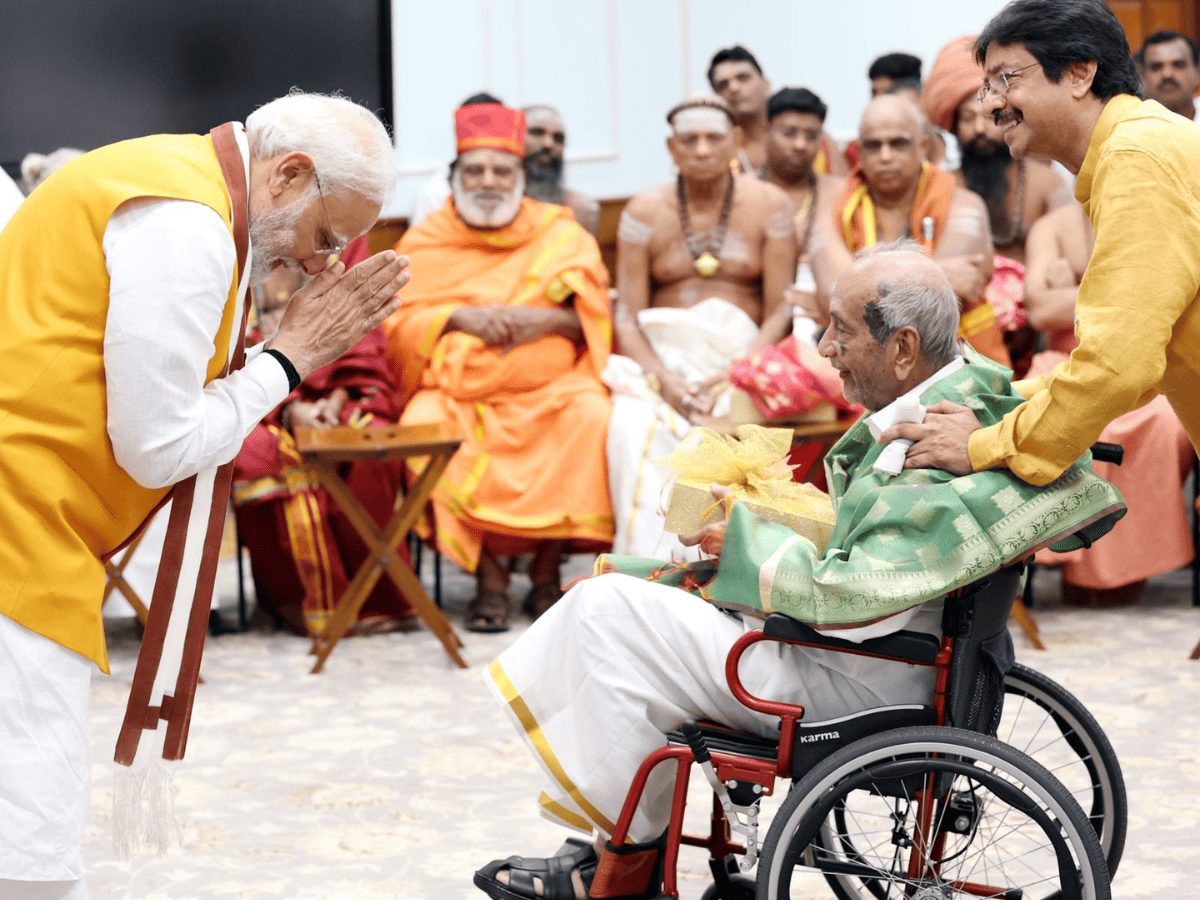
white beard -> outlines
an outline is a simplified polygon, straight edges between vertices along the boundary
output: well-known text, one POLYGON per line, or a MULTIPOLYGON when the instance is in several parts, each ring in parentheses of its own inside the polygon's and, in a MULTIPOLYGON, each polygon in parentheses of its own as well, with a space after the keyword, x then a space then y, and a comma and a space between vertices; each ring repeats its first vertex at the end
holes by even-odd
POLYGON ((492 190, 484 190, 469 192, 463 188, 460 171, 456 168, 451 179, 452 194, 457 214, 469 227, 483 229, 496 229, 504 227, 513 222, 519 213, 524 194, 525 180, 523 172, 518 172, 517 182, 511 191, 507 193, 492 190))
POLYGON ((306 206, 304 197, 288 206, 255 215, 251 214, 249 218, 249 239, 253 250, 250 277, 252 285, 260 283, 268 277, 278 264, 300 270, 299 264, 285 256, 294 236, 294 229, 306 206))

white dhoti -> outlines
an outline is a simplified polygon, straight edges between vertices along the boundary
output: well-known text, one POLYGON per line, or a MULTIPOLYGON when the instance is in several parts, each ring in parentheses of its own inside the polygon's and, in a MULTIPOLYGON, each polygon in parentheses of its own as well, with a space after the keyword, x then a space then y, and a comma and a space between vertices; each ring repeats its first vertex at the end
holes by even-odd
MULTIPOLYGON (((663 532, 664 489, 671 479, 670 469, 656 461, 672 452, 693 427, 691 422, 665 402, 641 366, 627 356, 611 355, 601 378, 612 393, 613 404, 606 444, 609 480, 615 523, 613 553, 664 559, 685 557, 686 550, 675 535, 663 532)), ((694 386, 725 374, 732 364, 745 357, 760 328, 744 311, 723 299, 709 298, 689 308, 657 307, 640 311, 637 323, 666 369, 694 386)), ((711 412, 716 416, 729 414, 728 391, 711 412)))
MULTIPOLYGON (((611 835, 633 777, 647 755, 666 744, 665 734, 687 719, 709 719, 765 737, 777 735, 778 719, 751 712, 732 696, 724 676, 724 661, 735 640, 761 623, 748 617, 744 622, 681 590, 614 573, 586 580, 571 590, 488 668, 485 678, 546 771, 549 785, 540 798, 543 814, 567 826, 611 835)), ((933 669, 765 642, 746 653, 740 671, 745 687, 759 697, 805 705, 805 721, 819 721, 875 706, 929 701, 933 686, 933 669)), ((667 827, 675 767, 666 763, 652 775, 629 834, 638 842, 656 839, 667 827)), ((941 610, 922 608, 906 628, 937 631, 941 610)))
POLYGON ((83 876, 82 835, 88 806, 90 749, 87 720, 93 662, 0 615, 0 887, 5 880, 39 882, 74 881, 83 876))

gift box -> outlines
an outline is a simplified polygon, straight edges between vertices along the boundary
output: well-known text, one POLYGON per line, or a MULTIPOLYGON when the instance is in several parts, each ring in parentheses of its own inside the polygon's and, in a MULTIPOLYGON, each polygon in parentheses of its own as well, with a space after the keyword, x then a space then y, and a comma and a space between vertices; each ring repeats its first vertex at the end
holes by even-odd
POLYGON ((729 418, 732 426, 747 424, 762 424, 772 422, 786 422, 790 424, 817 424, 830 423, 837 420, 837 407, 830 402, 820 401, 810 410, 798 413, 790 413, 777 418, 768 418, 758 407, 749 393, 739 388, 732 388, 729 418))
POLYGON ((833 532, 835 517, 829 496, 815 487, 791 481, 791 467, 784 461, 791 446, 791 430, 744 425, 738 427, 733 435, 726 435, 704 428, 695 429, 678 449, 664 460, 678 474, 667 505, 665 529, 678 534, 692 534, 707 524, 723 520, 725 515, 721 502, 713 497, 710 486, 716 484, 729 488, 731 498, 743 503, 752 511, 770 521, 785 525, 815 543, 822 551, 833 532))

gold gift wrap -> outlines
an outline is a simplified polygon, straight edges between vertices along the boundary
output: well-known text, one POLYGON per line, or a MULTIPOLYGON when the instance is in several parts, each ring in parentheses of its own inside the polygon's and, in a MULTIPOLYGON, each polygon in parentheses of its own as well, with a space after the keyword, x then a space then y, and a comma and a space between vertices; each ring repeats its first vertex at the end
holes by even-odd
POLYGON ((819 401, 810 411, 779 417, 769 418, 760 411, 748 392, 737 388, 732 388, 729 418, 732 425, 781 423, 796 424, 822 424, 837 421, 837 406, 827 401, 819 401))
POLYGON ((665 529, 678 534, 691 534, 707 524, 722 520, 725 514, 709 489, 712 483, 728 487, 732 497, 746 504, 749 509, 767 520, 783 524, 812 541, 822 551, 833 531, 835 517, 829 496, 812 486, 793 482, 786 458, 791 446, 791 430, 745 425, 737 427, 734 435, 723 435, 706 428, 697 428, 665 461, 677 474, 666 512, 665 529))

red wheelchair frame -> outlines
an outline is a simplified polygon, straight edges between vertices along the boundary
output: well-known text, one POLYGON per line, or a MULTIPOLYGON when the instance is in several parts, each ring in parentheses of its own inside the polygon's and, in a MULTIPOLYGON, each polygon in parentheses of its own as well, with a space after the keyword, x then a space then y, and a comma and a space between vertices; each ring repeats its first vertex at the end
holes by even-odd
MULTIPOLYGON (((728 813, 732 814, 729 783, 744 801, 773 794, 776 778, 798 779, 803 773, 794 770, 797 725, 805 715, 804 706, 762 699, 751 694, 740 681, 739 664, 745 652, 762 641, 772 641, 936 668, 937 672, 931 706, 922 708, 925 712, 887 727, 917 724, 956 725, 984 731, 989 726, 967 721, 966 704, 961 700, 952 707, 952 694, 967 687, 955 664, 955 647, 965 636, 971 649, 978 650, 980 640, 1006 631, 1007 618, 1019 589, 1024 567, 1018 564, 949 594, 946 599, 947 609, 966 613, 973 623, 976 609, 987 608, 979 623, 985 634, 947 627, 940 640, 929 634, 902 632, 856 644, 824 635, 779 614, 768 617, 762 630, 750 631, 738 640, 726 658, 725 671, 732 693, 746 708, 781 719, 780 737, 773 755, 768 755, 769 741, 704 722, 709 737, 721 731, 745 747, 732 750, 709 749, 703 737, 697 745, 694 735, 671 735, 675 742, 648 755, 636 773, 609 843, 622 846, 652 770, 673 759, 678 765, 662 859, 662 900, 678 900, 677 862, 681 844, 708 849, 714 874, 721 881, 720 872, 734 853, 756 855, 757 847, 736 842, 728 813), (710 832, 707 837, 683 834, 683 822, 692 763, 700 763, 715 791, 710 832)), ((940 856, 946 835, 940 831, 929 839, 936 804, 934 778, 928 778, 920 796, 919 826, 926 837, 909 857, 909 877, 914 878, 940 856)), ((997 896, 997 887, 958 882, 954 888, 980 896, 997 896)), ((963 672, 970 679, 979 662, 972 659, 963 672)), ((739 802, 741 808, 753 807, 751 802, 739 802)), ((741 826, 737 830, 751 832, 751 827, 741 826)))

